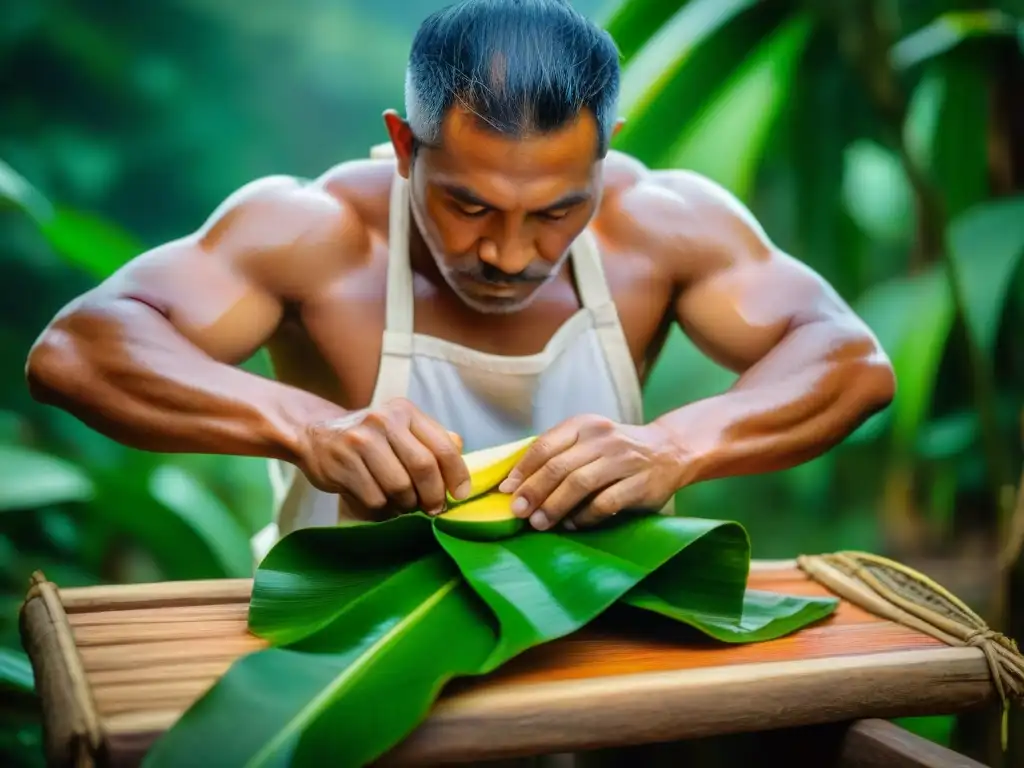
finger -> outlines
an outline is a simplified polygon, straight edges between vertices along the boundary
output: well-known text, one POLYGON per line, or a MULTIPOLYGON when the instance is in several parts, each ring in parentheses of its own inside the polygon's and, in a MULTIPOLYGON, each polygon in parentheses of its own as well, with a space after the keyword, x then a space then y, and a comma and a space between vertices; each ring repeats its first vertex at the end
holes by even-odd
POLYGON ((606 488, 597 494, 566 521, 564 526, 569 530, 576 530, 591 527, 617 514, 624 509, 641 505, 647 492, 647 478, 645 474, 630 476, 606 488))
POLYGON ((444 509, 445 497, 445 485, 437 460, 429 448, 410 430, 401 429, 388 432, 389 443, 413 482, 414 490, 421 509, 431 515, 439 513, 444 509))
POLYGON ((387 506, 388 500, 385 494, 376 481, 360 455, 354 451, 346 451, 333 469, 331 476, 338 485, 337 492, 351 497, 361 506, 369 510, 378 510, 387 506))
POLYGON ((460 500, 468 497, 471 486, 469 471, 461 454, 461 437, 457 443, 452 439, 451 434, 432 419, 422 414, 417 414, 412 420, 410 427, 411 433, 424 444, 434 457, 440 472, 444 488, 451 492, 453 497, 460 500))
POLYGON ((519 461, 499 487, 501 493, 512 493, 557 456, 568 450, 578 442, 579 434, 575 421, 570 420, 555 427, 539 436, 532 442, 519 461))
POLYGON ((541 531, 555 526, 564 518, 599 493, 631 474, 631 468, 622 462, 599 456, 595 460, 581 466, 569 473, 557 487, 543 500, 538 503, 537 510, 530 517, 531 525, 541 531))
POLYGON ((415 508, 418 502, 413 481, 397 456, 385 434, 376 430, 368 431, 350 432, 350 437, 376 483, 388 498, 396 502, 404 509, 410 510, 415 508))
POLYGON ((463 450, 464 443, 460 435, 456 433, 451 431, 447 431, 448 436, 450 437, 455 444, 460 454, 463 450))
POLYGON ((593 443, 576 445, 563 452, 557 454, 526 479, 515 492, 511 507, 513 514, 522 518, 530 517, 539 509, 546 509, 545 505, 548 498, 565 480, 573 472, 599 458, 599 446, 593 443))
POLYGON ((381 494, 384 506, 380 507, 372 507, 364 503, 356 496, 343 489, 339 494, 339 522, 354 520, 369 522, 379 521, 389 516, 386 510, 387 502, 385 497, 381 494))

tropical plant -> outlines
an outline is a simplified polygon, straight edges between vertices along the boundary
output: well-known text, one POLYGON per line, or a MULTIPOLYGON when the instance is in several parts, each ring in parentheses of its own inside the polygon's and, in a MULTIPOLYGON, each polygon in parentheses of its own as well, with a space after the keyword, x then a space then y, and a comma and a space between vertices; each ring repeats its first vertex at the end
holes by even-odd
MULTIPOLYGON (((1024 621, 1010 617, 1009 595, 1024 595, 1018 562, 1024 532, 1024 489, 1020 489, 1023 360, 1010 334, 1024 312, 1024 195, 1024 122, 1013 104, 1024 80, 1024 31, 1019 8, 1010 3, 896 2, 701 0, 626 0, 614 6, 605 21, 624 56, 624 127, 615 145, 657 168, 686 168, 714 178, 757 212, 775 241, 822 272, 874 330, 895 364, 899 388, 892 407, 867 423, 840 450, 787 475, 793 483, 786 497, 795 507, 821 497, 799 492, 802 481, 839 485, 845 501, 877 519, 875 546, 909 557, 964 548, 964 539, 983 542, 971 551, 1002 566, 987 579, 989 594, 973 593, 972 600, 985 605, 992 623, 1020 636, 1024 621), (862 482, 867 467, 881 467, 881 485, 862 482), (999 558, 981 554, 1000 546, 999 558)), ((722 389, 732 380, 676 331, 647 387, 651 415, 690 397, 722 389), (679 381, 693 382, 696 390, 681 391, 679 381)), ((678 495, 681 510, 736 497, 737 483, 687 489, 678 495)))
MULTIPOLYGON (((1024 320, 1024 274, 1020 268, 1024 122, 1018 104, 1024 76, 1018 3, 943 0, 610 0, 601 18, 623 50, 625 127, 616 144, 657 168, 686 167, 713 177, 749 206, 775 241, 822 273, 871 325, 896 364, 900 385, 894 406, 824 457, 787 472, 703 484, 679 493, 677 507, 699 518, 734 517, 750 530, 755 557, 844 548, 884 549, 898 558, 930 558, 919 564, 938 577, 977 606, 1006 603, 986 568, 994 543, 1012 564, 1024 526, 1006 522, 1019 463, 1024 350, 1012 333, 1024 320)), ((27 397, 21 366, 30 343, 56 309, 146 246, 188 230, 232 188, 258 174, 282 171, 310 175, 381 140, 379 110, 401 103, 401 49, 422 16, 447 0, 384 0, 365 6, 301 0, 282 13, 226 4, 159 1, 112 11, 106 2, 22 4, 0 18, 0 49, 9 73, 0 143, 0 255, 8 279, 0 283, 0 352, 11 362, 0 377, 0 473, 0 604, 1 678, 23 693, 30 674, 17 640, 16 613, 32 570, 40 567, 62 585, 237 574, 248 557, 247 537, 267 521, 269 492, 261 462, 233 457, 151 455, 125 449, 27 397)), ((675 329, 644 390, 649 416, 727 387, 733 377, 704 357, 675 329)), ((32 707, 16 704, 0 734, 0 763, 42 765, 32 707)), ((260 355, 246 366, 270 375, 260 355)))
MULTIPOLYGON (((895 364, 900 387, 893 407, 866 424, 846 445, 884 445, 890 450, 882 522, 898 544, 910 545, 927 533, 947 532, 957 494, 976 493, 987 499, 999 532, 1008 531, 1020 451, 1019 355, 1007 360, 998 341, 1021 310, 1020 258, 1024 251, 1024 197, 1011 194, 1021 181, 985 149, 990 136, 1011 146, 1007 116, 989 107, 1005 66, 1021 71, 1021 20, 997 9, 947 12, 925 22, 911 4, 758 2, 748 0, 669 2, 634 0, 617 5, 606 23, 624 52, 624 126, 616 145, 657 168, 686 168, 709 175, 754 208, 768 208, 770 235, 825 274, 875 330, 895 364), (918 482, 932 496, 932 519, 918 520, 909 491, 918 482), (959 477, 944 471, 958 465, 959 477)), ((662 410, 681 380, 696 380, 700 389, 726 386, 729 378, 701 356, 677 332, 647 388, 652 411, 662 410)))

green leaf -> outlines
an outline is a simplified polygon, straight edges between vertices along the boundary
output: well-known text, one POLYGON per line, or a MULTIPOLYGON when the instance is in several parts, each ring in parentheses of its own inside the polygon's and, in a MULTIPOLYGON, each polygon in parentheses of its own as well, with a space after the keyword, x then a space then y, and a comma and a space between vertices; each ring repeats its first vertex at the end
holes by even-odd
POLYGON ((457 563, 467 581, 494 612, 501 626, 500 641, 488 665, 496 667, 529 648, 575 632, 620 600, 694 626, 714 638, 737 642, 751 642, 780 636, 829 615, 838 604, 835 598, 809 598, 746 592, 750 556, 749 541, 744 528, 735 522, 655 515, 623 516, 598 528, 570 533, 555 531, 540 533, 528 532, 497 542, 467 542, 436 531, 439 542, 457 563))
POLYGON ((12 203, 34 218, 40 219, 52 215, 52 209, 49 202, 31 183, 4 161, 0 159, 0 198, 12 203))
POLYGON ((643 161, 654 164, 659 162, 673 139, 694 117, 724 80, 743 60, 747 52, 764 34, 764 12, 755 14, 756 18, 742 24, 731 24, 741 13, 752 5, 752 0, 694 0, 685 4, 630 60, 623 70, 619 108, 626 121, 615 143, 616 148, 633 154, 643 161))
POLYGON ((99 280, 105 278, 142 251, 142 247, 131 235, 115 224, 95 215, 54 205, 22 176, 4 162, 0 160, 0 197, 13 203, 35 222, 40 232, 51 246, 67 263, 84 270, 99 280))
POLYGON ((844 159, 843 196, 846 207, 854 221, 871 236, 880 241, 903 242, 912 234, 914 215, 912 190, 898 159, 891 151, 870 140, 862 139, 852 142, 846 149, 844 159))
POLYGON ((12 649, 0 647, 0 689, 9 693, 14 692, 22 694, 33 694, 35 690, 34 673, 30 662, 26 654, 12 649))
MULTIPOLYGON (((749 540, 744 530, 735 523, 709 529, 707 533, 679 552, 625 596, 626 604, 662 615, 693 627, 716 640, 731 643, 758 642, 779 637, 827 617, 835 610, 838 600, 832 597, 795 596, 747 589, 750 558, 749 540)), ((693 527, 686 518, 668 518, 682 522, 676 526, 683 530, 693 527)), ((659 533, 663 535, 665 526, 659 525, 659 533)))
MULTIPOLYGON (((418 724, 450 676, 475 672, 493 648, 496 640, 490 618, 443 553, 435 552, 400 567, 384 582, 346 602, 334 620, 295 644, 252 653, 239 661, 154 745, 143 766, 181 765, 180 759, 204 749, 214 765, 246 766, 319 765, 326 754, 336 766, 364 766, 380 756, 418 724), (215 760, 208 747, 216 743, 215 760)), ((324 529, 328 537, 344 529, 324 529)))
POLYGON ((385 581, 389 574, 399 572, 403 564, 437 550, 429 521, 420 515, 404 515, 376 524, 359 524, 336 530, 344 532, 328 534, 316 529, 299 529, 278 542, 264 558, 255 574, 248 621, 251 631, 275 645, 291 644, 309 636, 331 623, 355 600, 385 581))
POLYGON ((975 341, 990 360, 994 354, 999 326, 1006 303, 1010 285, 1024 255, 1024 196, 980 203, 952 222, 947 237, 950 254, 956 264, 963 295, 965 322, 975 341))
POLYGON ((929 414, 938 370, 954 318, 953 298, 945 270, 939 264, 911 277, 899 277, 876 285, 854 303, 854 309, 873 331, 892 362, 898 384, 892 407, 868 421, 863 429, 872 429, 891 420, 894 440, 900 449, 909 450, 916 439, 921 425, 929 414))
POLYGON ((811 37, 791 99, 793 106, 792 118, 786 133, 786 156, 776 161, 792 171, 794 183, 792 205, 798 240, 790 248, 792 252, 810 263, 844 296, 858 295, 870 280, 862 252, 866 238, 853 221, 843 203, 843 183, 846 148, 861 135, 870 106, 856 85, 855 76, 842 59, 835 54, 835 38, 826 27, 820 27, 811 37))
POLYGON ((907 69, 953 49, 965 40, 983 36, 1021 34, 1024 25, 1005 12, 992 9, 969 10, 944 13, 928 24, 905 37, 893 46, 890 52, 891 63, 898 69, 907 69))
POLYGON ((980 425, 977 411, 965 410, 950 414, 941 418, 932 420, 922 425, 916 444, 915 453, 923 459, 935 461, 953 459, 977 445, 980 437, 980 425))
POLYGON ((749 199, 765 148, 786 104, 812 25, 809 16, 800 14, 792 17, 749 55, 695 121, 687 125, 666 155, 668 165, 693 170, 719 183, 741 199, 749 199))
POLYGON ((12 445, 0 445, 0 511, 29 510, 56 504, 90 501, 94 493, 93 483, 85 471, 71 463, 50 455, 26 448, 12 445))
MULTIPOLYGON (((132 454, 120 466, 109 468, 93 468, 92 476, 98 492, 88 510, 98 523, 119 534, 126 534, 137 542, 156 563, 168 579, 228 578, 240 567, 241 557, 237 536, 234 532, 226 534, 236 543, 214 541, 218 529, 231 530, 227 525, 197 519, 195 511, 181 506, 186 502, 181 489, 175 490, 173 483, 174 474, 165 475, 173 481, 162 487, 160 482, 161 474, 153 463, 154 456, 146 454, 132 454), (166 505, 154 492, 165 496, 176 508, 166 505)), ((246 576, 253 574, 252 555, 249 549, 246 576)))
POLYGON ((785 595, 759 590, 746 590, 743 596, 743 605, 739 616, 730 611, 723 613, 717 610, 714 600, 701 601, 702 595, 693 593, 674 582, 666 581, 660 585, 668 590, 666 594, 658 594, 647 584, 638 587, 627 595, 625 602, 629 605, 662 615, 693 627, 721 642, 732 643, 762 642, 784 636, 830 615, 835 609, 835 601, 830 598, 785 595))
MULTIPOLYGON (((676 552, 708 532, 714 523, 700 521, 681 532, 683 537, 666 537, 659 540, 644 539, 652 548, 641 550, 640 541, 621 541, 616 549, 614 536, 608 541, 608 531, 567 533, 553 531, 542 533, 529 531, 509 539, 495 542, 469 542, 436 530, 437 539, 458 565, 466 579, 497 616, 501 626, 500 644, 495 653, 494 664, 500 664, 532 646, 568 635, 583 626, 610 606, 676 552)), ((636 532, 635 526, 618 523, 614 527, 621 539, 631 539, 636 532)))
POLYGON ((988 72, 982 59, 969 50, 956 50, 928 63, 920 81, 911 97, 904 132, 910 154, 931 179, 942 196, 947 217, 951 220, 972 206, 988 198, 988 72))
POLYGON ((955 51, 932 65, 942 73, 945 83, 944 93, 934 139, 932 161, 928 169, 944 200, 947 218, 951 221, 968 209, 989 197, 989 74, 983 61, 969 51, 955 51))
POLYGON ((163 465, 156 468, 150 477, 149 488, 154 498, 175 514, 200 538, 219 563, 228 578, 252 576, 253 568, 253 555, 248 537, 242 527, 218 498, 187 472, 180 468, 170 465, 163 465))
POLYGON ((600 24, 612 37, 619 51, 623 63, 627 64, 650 39, 669 26, 669 21, 674 15, 678 17, 685 11, 687 6, 699 5, 698 0, 622 0, 613 5, 612 10, 600 24))
POLYGON ((443 532, 425 515, 418 513, 383 522, 303 529, 281 539, 259 565, 250 608, 250 628, 274 646, 241 658, 156 744, 143 765, 171 765, 216 740, 218 762, 243 766, 318 765, 326 753, 339 765, 363 765, 385 754, 420 723, 448 679, 488 673, 523 651, 578 630, 643 583, 647 592, 634 595, 636 604, 668 618, 706 627, 734 642, 776 636, 829 614, 838 600, 745 594, 750 552, 746 532, 738 523, 624 513, 600 529, 571 533, 530 531, 496 542, 467 541, 443 532))
POLYGON ((39 228, 51 246, 69 264, 85 270, 94 277, 100 279, 106 278, 142 251, 142 246, 131 236, 118 226, 95 215, 58 207, 50 217, 37 221, 39 228))
POLYGON ((936 135, 939 129, 942 107, 945 100, 947 83, 942 70, 937 67, 928 67, 910 94, 903 131, 903 139, 909 155, 916 164, 924 168, 930 168, 935 154, 936 135))

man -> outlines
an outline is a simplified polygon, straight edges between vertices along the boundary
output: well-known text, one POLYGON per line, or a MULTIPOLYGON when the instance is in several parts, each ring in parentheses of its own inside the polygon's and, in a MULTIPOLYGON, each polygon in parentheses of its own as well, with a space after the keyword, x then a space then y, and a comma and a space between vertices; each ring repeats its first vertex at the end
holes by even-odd
POLYGON ((310 183, 279 177, 259 179, 233 193, 196 232, 154 248, 58 313, 31 351, 27 371, 32 393, 125 444, 148 450, 243 454, 271 459, 277 497, 274 524, 256 544, 258 556, 279 536, 301 526, 334 524, 341 518, 373 518, 419 508, 435 514, 444 508, 446 490, 461 498, 469 480, 460 452, 540 435, 501 490, 515 493, 514 509, 538 530, 595 525, 625 507, 661 508, 685 485, 725 476, 785 469, 827 451, 894 396, 894 372, 875 338, 821 277, 774 246, 750 214, 723 189, 691 172, 651 170, 608 147, 615 131, 619 74, 616 48, 609 37, 560 0, 466 0, 428 17, 414 39, 407 75, 405 119, 385 113, 391 155, 341 163, 310 183), (674 320, 708 356, 742 375, 729 391, 643 423, 639 389, 674 320), (236 366, 264 345, 274 361, 277 381, 251 375, 236 366))

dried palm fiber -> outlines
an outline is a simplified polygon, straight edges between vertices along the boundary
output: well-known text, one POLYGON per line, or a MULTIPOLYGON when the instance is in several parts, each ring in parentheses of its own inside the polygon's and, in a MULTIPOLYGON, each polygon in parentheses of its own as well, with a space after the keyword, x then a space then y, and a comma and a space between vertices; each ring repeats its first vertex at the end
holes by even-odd
POLYGON ((1002 744, 1005 751, 1008 740, 1008 713, 1011 702, 1024 703, 1024 658, 1015 641, 991 629, 981 617, 947 590, 923 574, 907 566, 881 556, 854 551, 799 556, 796 564, 812 578, 842 598, 871 612, 929 635, 952 646, 978 647, 987 659, 992 679, 1003 706, 1002 729, 1002 744))

